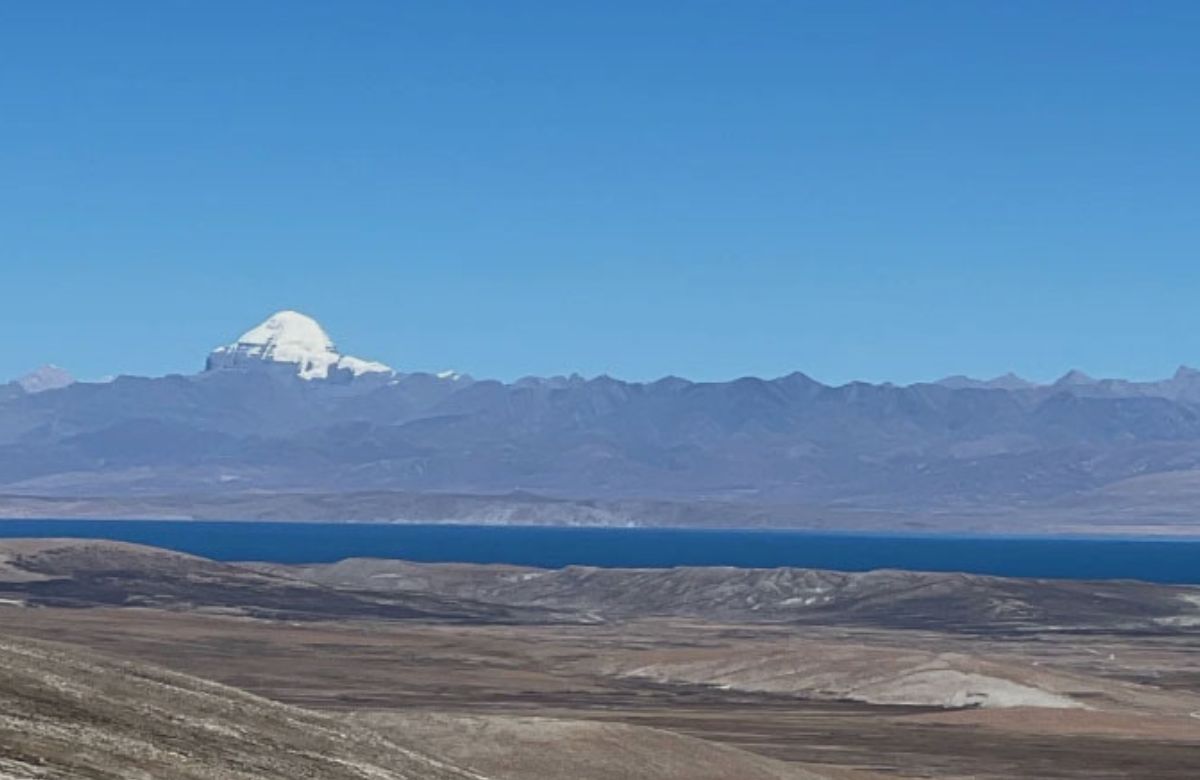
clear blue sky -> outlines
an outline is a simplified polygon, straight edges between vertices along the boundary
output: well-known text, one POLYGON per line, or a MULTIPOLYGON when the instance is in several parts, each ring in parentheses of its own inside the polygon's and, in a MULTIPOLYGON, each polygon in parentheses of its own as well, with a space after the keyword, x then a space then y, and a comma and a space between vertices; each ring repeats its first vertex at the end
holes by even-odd
POLYGON ((1200 2, 850 2, 370 2, 89 1, 0 3, 0 378, 53 361, 84 377, 196 370, 208 351, 281 308, 297 308, 321 319, 346 351, 409 370, 453 368, 493 378, 578 371, 644 379, 671 373, 702 379, 805 371, 820 379, 914 381, 959 372, 990 376, 1010 369, 1044 380, 1075 366, 1101 375, 1159 376, 1200 355, 1200 2))

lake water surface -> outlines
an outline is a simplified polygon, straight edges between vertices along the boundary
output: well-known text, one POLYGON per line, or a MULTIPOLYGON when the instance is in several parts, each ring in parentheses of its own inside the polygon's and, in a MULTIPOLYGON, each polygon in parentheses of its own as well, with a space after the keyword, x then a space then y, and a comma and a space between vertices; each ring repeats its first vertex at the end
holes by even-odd
POLYGON ((1160 582, 1200 584, 1200 541, 1189 540, 841 534, 783 531, 541 527, 402 524, 148 521, 0 520, 0 536, 101 538, 148 544, 226 561, 251 560, 290 563, 330 562, 348 557, 398 558, 426 562, 508 563, 552 568, 575 564, 611 567, 727 566, 744 567, 806 567, 853 571, 887 568, 932 571, 959 571, 1010 576, 1092 579, 1126 578, 1160 582))

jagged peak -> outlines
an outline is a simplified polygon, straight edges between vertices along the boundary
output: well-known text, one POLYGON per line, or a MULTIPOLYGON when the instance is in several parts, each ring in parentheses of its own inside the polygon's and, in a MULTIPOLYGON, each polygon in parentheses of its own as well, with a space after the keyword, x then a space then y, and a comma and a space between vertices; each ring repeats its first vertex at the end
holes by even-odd
POLYGON ((946 377, 933 383, 951 389, 979 389, 1018 390, 1034 388, 1035 384, 1012 372, 1007 373, 990 379, 978 379, 964 375, 955 375, 946 377))
POLYGON ((1055 383, 1056 386, 1074 386, 1096 384, 1097 380, 1080 370, 1076 369, 1072 369, 1058 379, 1055 383))
POLYGON ((1175 373, 1173 378, 1177 380, 1192 379, 1200 376, 1200 370, 1186 365, 1181 365, 1175 373))

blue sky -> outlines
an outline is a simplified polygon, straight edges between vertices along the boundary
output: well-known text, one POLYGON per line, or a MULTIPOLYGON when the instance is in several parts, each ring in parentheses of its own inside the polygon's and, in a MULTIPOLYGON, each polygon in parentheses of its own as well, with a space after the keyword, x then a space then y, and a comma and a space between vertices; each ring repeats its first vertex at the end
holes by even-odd
POLYGON ((512 2, 114 2, 0 3, 0 327, 0 378, 52 360, 83 377, 196 370, 206 353, 280 308, 299 308, 323 321, 345 351, 413 370, 450 368, 500 378, 579 371, 643 379, 672 374, 708 379, 805 371, 822 380, 916 381, 961 372, 985 376, 1012 370, 1044 380, 1075 366, 1100 375, 1159 376, 1200 358, 1200 4, 1192 2, 512 2))

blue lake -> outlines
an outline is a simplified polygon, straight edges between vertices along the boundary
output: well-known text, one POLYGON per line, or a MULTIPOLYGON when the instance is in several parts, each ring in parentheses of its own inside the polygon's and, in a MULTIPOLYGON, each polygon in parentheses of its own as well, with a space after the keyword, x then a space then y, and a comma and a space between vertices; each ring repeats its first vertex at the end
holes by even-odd
POLYGON ((1200 584, 1200 541, 1187 540, 844 534, 771 531, 380 524, 239 522, 38 520, 34 521, 0 521, 0 537, 67 537, 112 539, 169 548, 220 560, 253 560, 285 563, 328 562, 348 557, 402 558, 415 561, 501 563, 554 567, 576 564, 612 567, 730 566, 743 567, 807 567, 854 571, 887 568, 934 571, 960 571, 1011 576, 1101 579, 1121 578, 1171 583, 1200 584))

